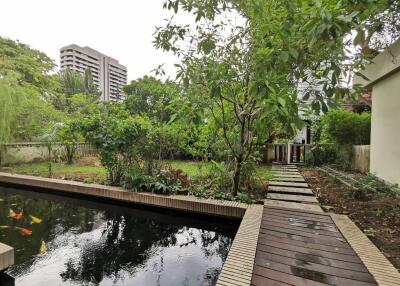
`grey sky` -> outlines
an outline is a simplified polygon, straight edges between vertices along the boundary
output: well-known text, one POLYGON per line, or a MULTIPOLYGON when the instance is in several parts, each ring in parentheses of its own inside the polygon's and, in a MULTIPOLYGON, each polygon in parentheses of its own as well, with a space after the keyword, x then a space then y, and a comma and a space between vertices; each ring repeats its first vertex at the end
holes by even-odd
POLYGON ((174 55, 157 50, 152 46, 153 34, 156 26, 163 25, 164 19, 170 16, 169 12, 162 9, 163 0, 59 0, 10 0, 1 2, 0 36, 18 40, 44 52, 59 64, 59 49, 63 46, 73 43, 83 46, 89 46, 117 59, 122 64, 128 66, 128 81, 150 73, 152 69, 165 62, 165 69, 170 76, 174 74, 173 63, 179 61, 174 55))

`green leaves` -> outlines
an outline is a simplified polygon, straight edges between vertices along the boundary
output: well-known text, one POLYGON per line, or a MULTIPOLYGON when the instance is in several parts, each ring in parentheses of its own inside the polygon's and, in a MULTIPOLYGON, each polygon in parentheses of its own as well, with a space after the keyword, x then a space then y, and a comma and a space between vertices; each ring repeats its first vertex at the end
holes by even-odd
POLYGON ((293 48, 289 48, 289 52, 292 57, 297 60, 299 56, 299 54, 297 50, 293 48))
POLYGON ((287 51, 283 51, 280 53, 280 57, 283 62, 287 62, 289 59, 289 53, 287 51))
POLYGON ((360 77, 367 81, 370 81, 370 79, 360 72, 356 71, 358 72, 354 72, 355 75, 360 77))
POLYGON ((337 16, 337 19, 343 22, 347 23, 351 23, 356 16, 361 12, 357 11, 353 11, 349 14, 345 15, 341 15, 337 16))

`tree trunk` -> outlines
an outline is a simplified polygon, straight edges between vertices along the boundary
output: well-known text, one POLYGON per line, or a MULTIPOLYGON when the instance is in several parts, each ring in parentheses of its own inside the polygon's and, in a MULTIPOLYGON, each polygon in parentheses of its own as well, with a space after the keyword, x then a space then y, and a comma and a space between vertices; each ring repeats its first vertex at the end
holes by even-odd
POLYGON ((50 144, 48 147, 48 173, 49 177, 52 177, 52 147, 50 144))
POLYGON ((236 161, 235 171, 233 180, 233 184, 232 195, 235 196, 236 196, 238 192, 240 187, 241 171, 242 166, 242 162, 236 161))
POLYGON ((241 119, 241 126, 240 133, 239 150, 236 159, 236 163, 234 176, 233 181, 232 196, 236 196, 239 190, 240 186, 241 174, 241 170, 244 158, 245 144, 245 128, 246 122, 244 117, 242 114, 241 119))

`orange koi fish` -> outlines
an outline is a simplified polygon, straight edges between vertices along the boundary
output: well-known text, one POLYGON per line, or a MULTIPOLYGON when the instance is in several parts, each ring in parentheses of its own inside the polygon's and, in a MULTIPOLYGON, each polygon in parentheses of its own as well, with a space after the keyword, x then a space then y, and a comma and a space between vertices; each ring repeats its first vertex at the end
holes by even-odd
POLYGON ((9 213, 8 217, 15 218, 16 214, 12 209, 9 209, 9 213))
POLYGON ((19 227, 15 227, 15 229, 20 231, 20 232, 23 236, 30 235, 32 234, 32 230, 27 229, 25 228, 19 227))
POLYGON ((9 214, 8 216, 17 220, 21 220, 23 216, 23 211, 22 209, 20 213, 17 213, 15 212, 11 209, 9 209, 9 214))

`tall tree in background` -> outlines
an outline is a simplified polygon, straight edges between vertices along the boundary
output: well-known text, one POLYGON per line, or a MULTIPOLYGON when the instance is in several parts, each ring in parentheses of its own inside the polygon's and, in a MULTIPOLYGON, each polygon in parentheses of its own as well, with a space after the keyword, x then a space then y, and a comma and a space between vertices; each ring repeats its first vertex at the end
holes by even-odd
POLYGON ((169 0, 164 3, 165 8, 177 13, 182 10, 194 15, 194 24, 177 24, 172 19, 163 27, 156 28, 155 46, 161 49, 173 52, 181 57, 182 62, 179 68, 178 76, 188 88, 196 88, 199 95, 206 100, 215 119, 223 130, 224 138, 234 157, 236 165, 234 173, 232 191, 235 196, 239 189, 242 166, 252 153, 255 123, 272 111, 289 130, 294 130, 299 126, 297 90, 300 84, 306 84, 308 88, 304 93, 304 100, 311 100, 310 108, 316 112, 325 111, 340 98, 350 93, 344 86, 344 73, 360 67, 368 56, 361 52, 349 52, 346 48, 365 44, 368 35, 375 32, 383 18, 377 16, 389 9, 394 1, 381 0, 349 1, 259 0, 206 0, 169 0), (356 38, 351 37, 355 30, 356 38))
POLYGON ((178 96, 179 90, 179 86, 173 82, 169 81, 164 82, 151 76, 146 76, 132 81, 123 87, 124 92, 128 95, 125 104, 128 110, 130 110, 131 114, 139 114, 148 116, 150 118, 155 118, 161 122, 167 122, 170 118, 170 113, 167 106, 178 96))
POLYGON ((39 127, 43 127, 49 120, 53 120, 59 116, 52 106, 46 100, 46 95, 52 93, 57 89, 58 83, 57 78, 49 74, 55 66, 54 62, 42 52, 35 50, 24 44, 4 38, 0 38, 0 115, 1 119, 0 126, 0 142, 8 142, 11 140, 24 140, 32 138, 38 130, 39 127))

